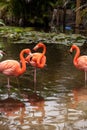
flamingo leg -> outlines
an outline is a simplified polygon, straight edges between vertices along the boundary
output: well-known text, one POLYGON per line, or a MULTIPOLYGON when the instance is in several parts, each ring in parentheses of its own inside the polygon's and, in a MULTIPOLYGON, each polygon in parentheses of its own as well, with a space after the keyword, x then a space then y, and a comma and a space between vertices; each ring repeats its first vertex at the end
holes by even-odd
POLYGON ((85 87, 87 83, 87 72, 85 70, 85 87))
POLYGON ((34 91, 36 91, 36 66, 34 69, 34 91))
POLYGON ((8 80, 7 78, 8 82, 7 86, 9 87, 10 85, 10 81, 8 76, 8 80))
POLYGON ((7 79, 7 85, 6 85, 9 90, 11 88, 9 76, 7 79))

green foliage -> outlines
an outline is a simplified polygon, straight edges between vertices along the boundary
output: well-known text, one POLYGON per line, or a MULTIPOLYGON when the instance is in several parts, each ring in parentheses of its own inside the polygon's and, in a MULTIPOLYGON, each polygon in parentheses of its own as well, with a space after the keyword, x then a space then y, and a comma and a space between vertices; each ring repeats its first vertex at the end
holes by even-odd
POLYGON ((81 13, 81 17, 83 17, 87 16, 87 8, 86 8, 82 10, 81 13))
POLYGON ((24 16, 26 12, 26 4, 25 0, 10 0, 10 9, 12 13, 14 16, 19 17, 19 18, 24 16))
POLYGON ((67 34, 59 33, 61 34, 53 33, 46 33, 42 31, 38 32, 40 31, 35 31, 34 28, 29 28, 13 27, 8 27, 4 26, 6 27, 0 27, 0 37, 4 38, 11 42, 12 40, 12 43, 25 43, 23 44, 27 43, 25 44, 38 43, 40 41, 44 42, 45 43, 51 43, 58 44, 71 45, 73 43, 77 43, 78 45, 82 45, 86 39, 87 38, 83 36, 78 34, 67 34))
POLYGON ((0 1, 0 11, 7 9, 8 5, 8 2, 0 1))
POLYGON ((86 8, 82 10, 81 13, 81 17, 83 25, 84 25, 85 29, 87 29, 87 8, 86 8))
MULTIPOLYGON (((65 0, 28 0, 30 1, 26 0, 0 0, 0 10, 2 10, 2 14, 5 19, 9 17, 10 19, 14 18, 15 20, 15 22, 18 26, 19 24, 19 20, 22 19, 25 24, 27 23, 28 25, 32 25, 36 24, 37 25, 44 25, 49 24, 49 23, 51 20, 52 13, 54 8, 57 8, 58 6, 63 7, 64 3, 68 1, 67 0, 63 1, 65 0)), ((68 6, 73 9, 75 6, 75 2, 71 1, 69 1, 68 6)), ((86 16, 87 14, 87 10, 84 10, 82 14, 82 16, 86 16)))
POLYGON ((58 1, 60 0, 55 1, 57 0, 38 0, 40 1, 34 0, 30 0, 29 2, 26 0, 1 0, 0 3, 0 5, 3 1, 3 7, 1 4, 1 7, 7 9, 8 6, 8 9, 6 13, 11 17, 13 17, 13 16, 17 19, 19 20, 21 17, 25 23, 27 20, 27 23, 36 24, 34 23, 38 24, 42 24, 42 26, 45 22, 47 25, 47 23, 50 19, 50 15, 52 10, 53 12, 53 8, 58 7, 56 6, 61 5, 63 4, 63 0, 58 1))
POLYGON ((0 26, 5 26, 4 22, 1 18, 0 21, 0 26))

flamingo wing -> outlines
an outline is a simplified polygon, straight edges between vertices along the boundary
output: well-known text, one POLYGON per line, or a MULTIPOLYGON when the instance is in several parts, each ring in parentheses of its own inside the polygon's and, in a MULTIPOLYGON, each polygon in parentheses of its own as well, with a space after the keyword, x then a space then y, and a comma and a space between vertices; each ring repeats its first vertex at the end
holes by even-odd
POLYGON ((39 68, 43 68, 45 66, 46 62, 46 56, 44 55, 45 56, 41 56, 43 57, 39 59, 41 60, 37 60, 39 61, 38 64, 39 62, 38 67, 39 68))
POLYGON ((80 69, 87 71, 87 56, 80 56, 77 60, 77 67, 80 69))
POLYGON ((19 61, 18 63, 16 60, 6 60, 2 62, 0 62, 0 72, 1 72, 6 75, 11 76, 18 76, 18 71, 20 67, 19 61))
POLYGON ((31 55, 28 55, 25 59, 26 63, 27 62, 34 67, 41 68, 43 68, 45 66, 46 60, 46 56, 44 55, 41 54, 43 53, 32 53, 32 57, 31 55))
POLYGON ((38 59, 41 55, 41 53, 33 53, 31 57, 28 57, 28 60, 31 65, 35 67, 39 67, 37 65, 37 61, 38 59))
POLYGON ((31 65, 36 67, 39 68, 43 68, 45 66, 46 60, 46 56, 44 54, 42 57, 42 53, 34 53, 30 62, 31 65))

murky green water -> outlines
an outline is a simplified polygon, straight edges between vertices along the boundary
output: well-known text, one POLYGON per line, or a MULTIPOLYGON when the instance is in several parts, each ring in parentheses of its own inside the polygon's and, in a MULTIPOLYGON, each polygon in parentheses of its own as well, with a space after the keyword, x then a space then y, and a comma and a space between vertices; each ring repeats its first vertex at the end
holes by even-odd
MULTIPOLYGON (((7 84, 7 79, 4 75, 0 74, 0 130, 87 130, 87 89, 84 85, 84 72, 78 70, 74 67, 72 62, 73 58, 74 57, 69 54, 69 47, 63 45, 59 45, 51 44, 47 46, 47 51, 46 55, 47 59, 47 64, 44 69, 37 69, 37 86, 36 84, 37 89, 36 93, 34 92, 33 73, 33 69, 31 66, 27 66, 27 71, 23 75, 18 78, 11 77, 10 80, 11 85, 13 86, 9 92, 5 85, 7 84)), ((14 59, 19 60, 19 53, 22 49, 27 48, 33 49, 34 45, 13 44, 7 44, 5 41, 0 43, 1 46, 7 53, 3 60, 8 59, 14 59)), ((85 49, 81 47, 82 53, 87 54, 85 49)))

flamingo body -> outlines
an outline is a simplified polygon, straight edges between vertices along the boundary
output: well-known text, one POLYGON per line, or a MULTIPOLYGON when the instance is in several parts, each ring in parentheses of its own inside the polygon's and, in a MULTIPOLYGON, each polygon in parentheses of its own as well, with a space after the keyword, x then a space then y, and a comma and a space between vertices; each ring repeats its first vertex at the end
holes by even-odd
POLYGON ((86 71, 87 71, 87 56, 86 55, 80 56, 80 51, 79 47, 75 46, 77 45, 72 45, 71 49, 70 50, 71 53, 74 49, 76 52, 76 53, 73 60, 73 64, 74 64, 76 68, 86 71))
MULTIPOLYGON (((29 55, 30 51, 30 49, 23 49, 20 54, 21 65, 18 61, 14 60, 7 60, 0 62, 0 73, 2 73, 6 75, 7 76, 15 76, 15 77, 19 76, 25 72, 26 70, 26 64, 24 56, 23 57, 24 53, 25 53, 29 55)), ((10 86, 9 83, 9 79, 8 82, 8 86, 7 84, 8 88, 10 86)))
POLYGON ((43 68, 45 66, 46 62, 46 56, 43 55, 42 57, 42 53, 33 53, 32 56, 30 55, 26 57, 26 62, 27 60, 29 64, 34 67, 39 68, 43 68))
POLYGON ((0 72, 8 76, 19 76, 20 74, 19 69, 20 71, 20 66, 19 62, 18 62, 15 60, 4 60, 6 61, 2 61, 0 64, 0 72))
POLYGON ((32 53, 32 54, 27 56, 26 59, 27 62, 30 62, 28 63, 32 65, 30 66, 33 66, 37 68, 43 68, 45 66, 46 62, 46 55, 45 57, 46 50, 46 46, 42 43, 41 42, 39 43, 32 49, 36 51, 38 48, 43 48, 43 52, 41 54, 40 52, 32 53))
POLYGON ((74 64, 76 68, 83 70, 85 73, 85 82, 87 79, 87 56, 86 55, 80 56, 80 50, 78 46, 74 45, 72 45, 71 49, 70 47, 70 52, 73 52, 75 49, 76 53, 73 60, 73 64, 74 64))
POLYGON ((82 70, 87 71, 87 56, 83 55, 85 56, 80 56, 77 60, 77 65, 76 66, 77 68, 82 70))
POLYGON ((43 43, 39 42, 33 49, 35 51, 40 48, 44 49, 43 50, 42 53, 38 52, 34 53, 32 53, 25 58, 26 62, 27 62, 32 66, 35 68, 34 71, 34 84, 36 87, 36 68, 44 68, 44 67, 46 63, 46 56, 45 55, 46 51, 46 47, 43 43))

